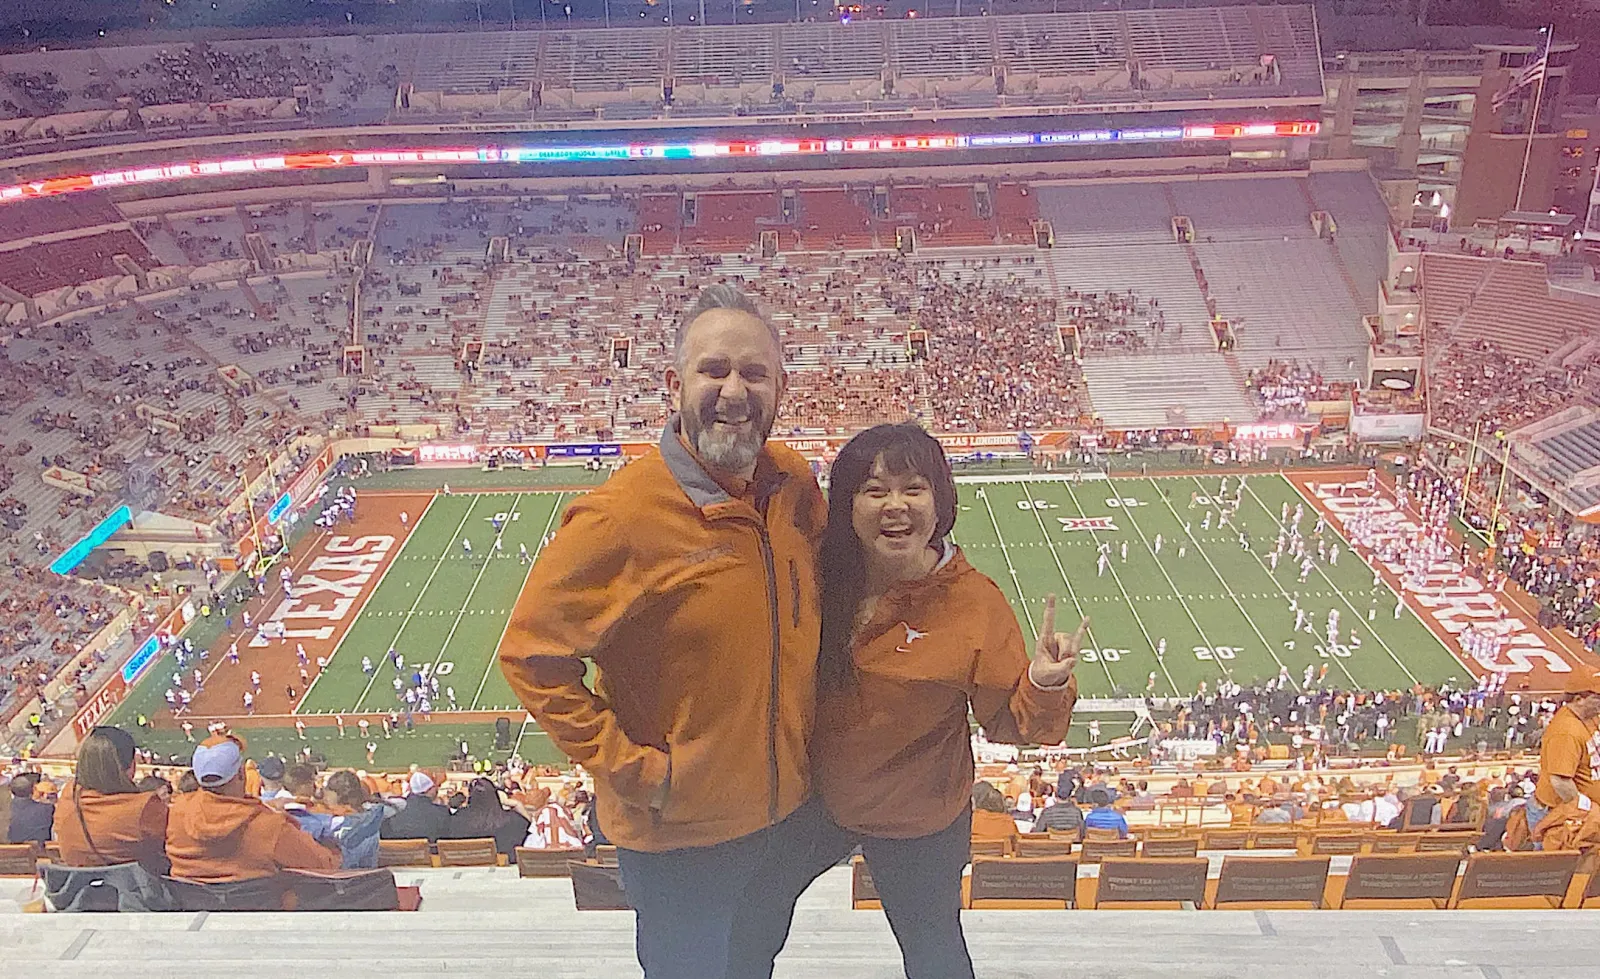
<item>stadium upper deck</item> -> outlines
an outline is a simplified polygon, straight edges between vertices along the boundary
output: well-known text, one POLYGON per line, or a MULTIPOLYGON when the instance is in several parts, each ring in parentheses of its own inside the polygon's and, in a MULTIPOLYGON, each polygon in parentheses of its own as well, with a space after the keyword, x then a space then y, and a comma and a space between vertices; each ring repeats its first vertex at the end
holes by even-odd
POLYGON ((702 126, 724 120, 786 122, 797 116, 931 112, 945 119, 965 111, 980 117, 1137 110, 1321 104, 1322 78, 1315 18, 1309 5, 1092 12, 876 22, 685 28, 411 34, 135 46, 25 53, 0 57, 0 152, 15 158, 43 153, 56 160, 81 147, 251 133, 450 123, 509 130, 617 126, 702 126))

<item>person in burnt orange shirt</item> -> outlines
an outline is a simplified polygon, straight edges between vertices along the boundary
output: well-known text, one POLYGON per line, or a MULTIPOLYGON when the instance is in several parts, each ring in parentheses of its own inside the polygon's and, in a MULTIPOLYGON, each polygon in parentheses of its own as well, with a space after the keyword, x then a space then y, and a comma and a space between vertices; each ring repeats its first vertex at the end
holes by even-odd
MULTIPOLYGON (((1054 631, 1055 596, 1047 597, 1031 664, 1018 620, 996 583, 971 566, 949 538, 957 515, 955 484, 941 445, 918 425, 882 425, 860 433, 842 448, 830 474, 829 521, 822 548, 822 622, 817 719, 811 742, 813 783, 843 843, 819 847, 817 874, 859 841, 900 947, 908 979, 973 976, 960 921, 962 870, 969 861, 975 769, 968 714, 997 742, 1055 744, 1065 739, 1076 695, 1074 671, 1088 619, 1070 636, 1054 631)), ((771 900, 793 900, 815 874, 803 882, 773 881, 771 900)), ((733 976, 770 975, 771 962, 754 954, 733 976)))
POLYGON ((1526 815, 1529 829, 1534 829, 1549 811, 1564 803, 1576 802, 1581 795, 1593 802, 1600 802, 1600 783, 1594 780, 1591 760, 1597 730, 1600 726, 1600 674, 1590 667, 1580 665, 1568 678, 1567 687, 1570 698, 1553 716, 1541 738, 1540 772, 1534 795, 1528 802, 1526 815))
POLYGON ((79 747, 75 776, 69 790, 55 808, 54 834, 61 849, 61 862, 68 867, 101 867, 137 862, 154 875, 166 874, 171 868, 165 852, 168 806, 156 792, 141 792, 134 782, 136 744, 132 736, 119 728, 102 726, 92 729, 79 747))

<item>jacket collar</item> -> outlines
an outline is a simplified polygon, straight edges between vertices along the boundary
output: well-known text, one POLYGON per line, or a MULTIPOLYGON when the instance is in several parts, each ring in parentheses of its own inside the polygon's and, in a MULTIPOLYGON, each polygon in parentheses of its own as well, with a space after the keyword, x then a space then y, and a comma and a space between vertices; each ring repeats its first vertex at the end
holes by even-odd
MULTIPOLYGON (((734 499, 706 470, 699 460, 688 449, 682 437, 681 414, 675 413, 668 418, 659 445, 661 455, 669 471, 692 504, 703 510, 717 505, 731 503, 734 499)), ((775 465, 767 449, 763 448, 757 460, 751 483, 758 507, 779 490, 789 476, 775 465)))

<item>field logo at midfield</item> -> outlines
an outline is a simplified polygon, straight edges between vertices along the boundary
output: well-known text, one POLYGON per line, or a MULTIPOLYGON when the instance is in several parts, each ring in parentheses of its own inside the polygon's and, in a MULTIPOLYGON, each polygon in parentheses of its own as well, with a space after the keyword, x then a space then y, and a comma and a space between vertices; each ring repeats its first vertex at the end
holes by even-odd
MULTIPOLYGON (((1420 590, 1401 562, 1383 562, 1375 552, 1368 559, 1395 574, 1405 592, 1460 644, 1459 636, 1476 622, 1500 622, 1508 641, 1496 661, 1480 663, 1487 670, 1509 673, 1529 673, 1538 669, 1537 660, 1551 673, 1564 674, 1572 671, 1572 666, 1521 618, 1515 615, 1458 561, 1448 558, 1437 559, 1427 570, 1420 590)), ((1400 510, 1391 497, 1370 493, 1364 481, 1344 483, 1311 483, 1307 486, 1340 526, 1359 512, 1373 513, 1373 542, 1379 550, 1391 540, 1401 544, 1400 554, 1408 553, 1411 540, 1424 527, 1409 514, 1400 510)))
POLYGON ((1111 517, 1089 517, 1077 518, 1057 517, 1056 519, 1060 522, 1062 531, 1114 531, 1118 530, 1111 517))
MULTIPOLYGON (((284 639, 301 640, 305 639, 326 640, 333 638, 336 623, 342 623, 350 614, 365 589, 378 575, 391 556, 396 540, 392 535, 357 536, 335 535, 323 544, 307 569, 294 580, 294 597, 282 601, 263 621, 282 623, 284 639)), ((271 642, 258 631, 248 644, 252 647, 266 646, 271 642)))

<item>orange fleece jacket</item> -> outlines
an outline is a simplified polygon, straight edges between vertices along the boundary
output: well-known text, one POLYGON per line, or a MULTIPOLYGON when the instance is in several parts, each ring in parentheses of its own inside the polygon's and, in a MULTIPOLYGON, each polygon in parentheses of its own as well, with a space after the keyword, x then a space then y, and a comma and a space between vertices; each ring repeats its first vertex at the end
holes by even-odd
POLYGON ((815 561, 827 509, 806 460, 782 444, 768 444, 744 497, 734 497, 707 474, 680 440, 674 418, 657 449, 630 463, 566 511, 561 527, 530 573, 500 648, 501 665, 514 691, 559 748, 595 776, 601 829, 619 846, 649 852, 713 845, 746 835, 786 817, 811 794, 807 748, 815 713, 815 674, 820 625, 815 561), (598 667, 592 689, 585 684, 585 659, 598 667))
POLYGON ((994 582, 971 566, 958 548, 951 544, 947 559, 927 577, 900 584, 881 597, 871 619, 855 633, 853 654, 857 682, 847 690, 826 693, 819 702, 817 729, 813 741, 814 779, 831 815, 841 826, 868 836, 916 839, 949 826, 970 803, 975 771, 970 738, 969 709, 992 742, 1056 744, 1065 739, 1076 695, 1076 677, 1061 689, 1042 690, 1026 675, 1029 659, 1015 614, 994 582))

